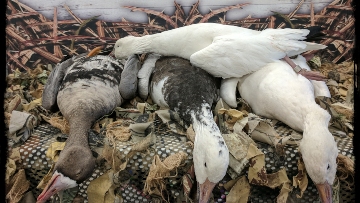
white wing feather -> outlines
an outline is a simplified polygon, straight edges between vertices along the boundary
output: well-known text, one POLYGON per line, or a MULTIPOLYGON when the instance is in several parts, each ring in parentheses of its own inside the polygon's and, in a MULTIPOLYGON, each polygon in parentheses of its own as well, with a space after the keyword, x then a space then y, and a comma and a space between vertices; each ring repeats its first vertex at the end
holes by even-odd
POLYGON ((327 46, 302 41, 309 32, 309 30, 303 29, 267 29, 257 34, 244 35, 238 34, 231 34, 215 37, 212 44, 196 52, 190 56, 190 62, 194 65, 204 69, 216 77, 230 78, 231 77, 241 77, 245 75, 256 71, 267 64, 283 58, 288 54, 298 54, 308 50, 312 50, 326 47, 327 46))

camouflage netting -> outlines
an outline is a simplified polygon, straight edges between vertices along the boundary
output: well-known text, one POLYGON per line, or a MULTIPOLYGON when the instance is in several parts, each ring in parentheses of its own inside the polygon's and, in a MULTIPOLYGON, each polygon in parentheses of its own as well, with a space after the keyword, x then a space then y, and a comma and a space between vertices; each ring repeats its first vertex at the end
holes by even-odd
MULTIPOLYGON (((125 202, 134 202, 165 201, 174 202, 188 199, 183 195, 192 193, 182 185, 184 178, 190 175, 188 172, 192 165, 192 145, 186 137, 186 130, 172 120, 166 123, 156 114, 142 114, 133 110, 127 112, 122 109, 118 116, 122 115, 122 119, 126 118, 126 122, 146 124, 147 128, 136 126, 137 133, 133 132, 129 141, 123 142, 115 140, 110 142, 104 133, 96 133, 92 129, 90 133, 90 145, 95 155, 98 159, 98 164, 92 176, 76 189, 68 190, 64 195, 65 200, 70 200, 77 194, 77 199, 82 199, 86 203, 89 199, 96 203, 108 198, 112 202, 116 199, 121 199, 125 202), (98 184, 102 185, 103 190, 99 191, 98 184)), ((18 148, 22 162, 20 168, 24 168, 30 184, 30 189, 36 197, 42 191, 36 187, 51 168, 53 162, 50 157, 62 148, 61 144, 68 137, 58 129, 48 124, 40 124, 34 131, 30 138, 18 148)), ((283 153, 279 153, 278 148, 266 143, 256 141, 255 145, 265 156, 265 168, 267 174, 276 173, 282 168, 286 169, 286 173, 292 184, 292 178, 298 174, 299 156, 296 145, 289 144, 284 147, 283 153)), ((249 202, 273 202, 279 194, 280 188, 272 189, 268 187, 250 184, 249 202)), ((233 168, 229 168, 229 172, 222 183, 218 184, 213 193, 215 202, 225 202, 230 190, 225 189, 232 177, 245 175, 247 183, 249 165, 247 164, 241 174, 235 176, 233 168)), ((318 194, 316 188, 308 177, 308 184, 300 200, 295 196, 300 194, 300 188, 294 188, 288 197, 296 202, 313 202, 318 200, 318 194)), ((354 202, 353 185, 347 185, 351 178, 340 179, 340 185, 334 184, 334 193, 340 195, 335 199, 339 199, 343 202, 354 202)), ((353 159, 351 138, 335 136, 339 149, 339 153, 349 158, 353 159)), ((293 141, 302 136, 282 123, 279 122, 273 127, 281 138, 291 136, 293 141)), ((171 118, 175 116, 167 111, 161 111, 159 116, 171 118)))

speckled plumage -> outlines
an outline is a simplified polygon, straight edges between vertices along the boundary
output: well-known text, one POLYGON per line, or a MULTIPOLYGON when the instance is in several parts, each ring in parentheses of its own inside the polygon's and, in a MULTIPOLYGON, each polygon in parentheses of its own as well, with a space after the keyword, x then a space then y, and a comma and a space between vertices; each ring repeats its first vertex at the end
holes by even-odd
MULTIPOLYGON (((95 166, 95 160, 88 145, 88 131, 97 119, 109 113, 123 102, 120 89, 120 81, 126 76, 122 76, 123 65, 113 57, 100 55, 88 57, 84 54, 73 57, 58 64, 49 76, 48 80, 44 88, 42 100, 43 107, 50 110, 54 110, 58 107, 60 111, 69 123, 70 127, 70 132, 64 148, 61 152, 54 168, 58 172, 53 174, 52 179, 37 200, 43 202, 56 192, 66 189, 80 183, 90 176, 95 166), (61 179, 70 178, 66 181, 61 179)), ((132 86, 122 91, 130 95, 136 93, 136 86, 132 86)), ((138 69, 130 67, 128 74, 137 73, 138 69)), ((138 62, 135 60, 131 60, 125 65, 133 65, 138 62)), ((128 84, 132 81, 124 81, 124 84, 128 84)))
POLYGON ((81 120, 78 122, 85 122, 78 118, 81 117, 86 118, 86 122, 92 123, 97 119, 113 110, 116 106, 120 105, 123 100, 120 94, 119 89, 121 74, 123 67, 117 60, 109 57, 100 55, 89 58, 83 56, 75 57, 56 66, 50 75, 44 89, 43 98, 43 106, 49 109, 57 105, 64 116, 70 123, 77 122, 76 120, 81 120))
POLYGON ((218 95, 219 81, 202 69, 192 66, 189 61, 181 58, 173 57, 162 57, 156 62, 154 70, 151 77, 150 94, 154 102, 161 106, 169 108, 179 113, 180 117, 189 125, 192 124, 195 134, 193 157, 194 163, 195 173, 197 181, 200 185, 200 198, 199 202, 206 202, 215 184, 222 180, 226 173, 229 161, 229 151, 217 125, 214 120, 212 112, 212 105, 218 100, 218 95))
POLYGON ((181 115, 185 121, 189 124, 193 121, 191 121, 190 111, 200 112, 201 106, 198 104, 206 103, 211 105, 217 101, 218 97, 218 89, 217 85, 218 81, 205 71, 199 68, 192 66, 189 61, 181 58, 173 57, 163 57, 156 62, 156 67, 152 74, 152 84, 157 83, 166 77, 168 78, 163 86, 164 98, 170 109, 176 109, 181 115))

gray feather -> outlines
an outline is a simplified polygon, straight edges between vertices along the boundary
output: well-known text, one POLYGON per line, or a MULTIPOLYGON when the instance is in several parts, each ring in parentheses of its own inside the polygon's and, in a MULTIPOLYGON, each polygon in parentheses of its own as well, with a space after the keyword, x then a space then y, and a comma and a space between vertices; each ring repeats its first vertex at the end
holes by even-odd
POLYGON ((83 54, 76 57, 71 58, 61 63, 56 65, 56 66, 50 74, 48 78, 43 91, 42 100, 42 106, 46 109, 51 111, 55 111, 58 110, 57 101, 57 96, 59 89, 60 86, 64 78, 66 72, 71 65, 76 61, 85 56, 85 54, 83 54))
POLYGON ((134 56, 129 57, 125 64, 124 69, 121 75, 121 77, 119 89, 121 96, 125 99, 130 99, 135 98, 137 89, 138 81, 137 75, 141 67, 140 62, 135 54, 134 56))

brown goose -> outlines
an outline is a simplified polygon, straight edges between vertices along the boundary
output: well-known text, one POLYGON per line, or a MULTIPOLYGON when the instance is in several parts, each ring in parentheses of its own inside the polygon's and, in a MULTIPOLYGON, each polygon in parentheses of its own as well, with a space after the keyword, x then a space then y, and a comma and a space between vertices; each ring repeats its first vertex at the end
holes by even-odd
MULTIPOLYGON (((124 99, 122 95, 132 96, 136 91, 137 87, 133 85, 120 89, 120 81, 123 80, 121 85, 126 86, 129 84, 137 83, 137 77, 126 77, 124 73, 129 74, 139 71, 139 65, 138 61, 135 57, 131 57, 127 62, 123 70, 123 65, 113 57, 101 55, 91 56, 93 52, 87 55, 83 54, 68 59, 58 64, 51 73, 45 86, 42 99, 42 103, 43 107, 50 110, 55 110, 57 106, 70 125, 70 132, 64 148, 61 152, 54 168, 54 174, 43 191, 37 199, 37 202, 46 202, 51 196, 64 190, 75 186, 91 176, 95 165, 95 159, 93 156, 88 144, 88 131, 96 120, 109 113, 116 107, 122 104, 124 99)), ((99 51, 95 50, 95 54, 99 51)))

